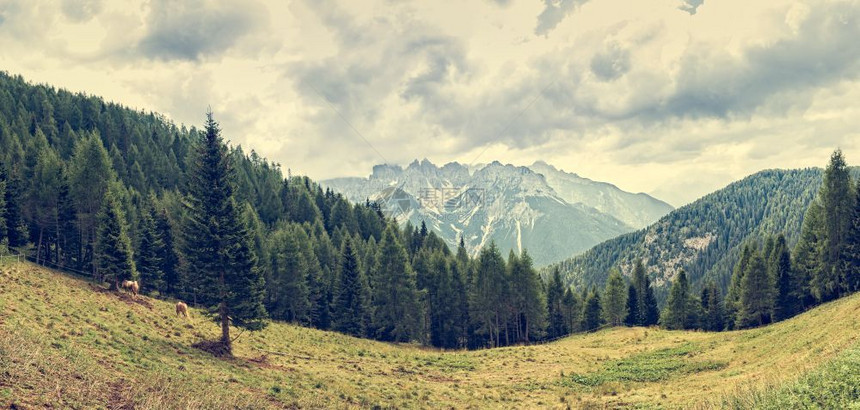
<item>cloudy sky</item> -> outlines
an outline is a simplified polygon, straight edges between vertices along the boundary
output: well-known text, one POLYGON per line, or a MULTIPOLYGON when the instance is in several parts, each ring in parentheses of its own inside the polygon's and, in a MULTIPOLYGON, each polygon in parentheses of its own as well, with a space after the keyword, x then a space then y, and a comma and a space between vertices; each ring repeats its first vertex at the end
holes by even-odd
POLYGON ((852 163, 860 162, 860 1, 632 0, 285 1, 161 0, 0 0, 0 68, 34 81, 99 95, 129 106, 162 112, 179 123, 201 125, 206 107, 211 106, 227 138, 293 170, 317 179, 368 175, 372 165, 383 162, 404 164, 422 157, 437 162, 529 164, 539 159, 589 178, 611 182, 629 191, 649 193, 678 206, 760 169, 820 166, 838 145, 852 163))

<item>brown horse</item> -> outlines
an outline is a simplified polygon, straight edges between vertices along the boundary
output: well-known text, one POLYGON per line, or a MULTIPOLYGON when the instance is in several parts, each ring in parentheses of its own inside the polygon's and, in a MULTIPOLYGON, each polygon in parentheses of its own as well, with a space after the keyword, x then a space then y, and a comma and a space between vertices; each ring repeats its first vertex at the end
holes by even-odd
POLYGON ((184 316, 185 318, 189 318, 188 309, 188 307, 184 302, 180 301, 176 303, 175 307, 176 315, 179 316, 184 316))
POLYGON ((126 290, 132 293, 135 297, 137 296, 140 289, 140 287, 138 281, 136 281, 124 280, 121 284, 121 288, 126 290))

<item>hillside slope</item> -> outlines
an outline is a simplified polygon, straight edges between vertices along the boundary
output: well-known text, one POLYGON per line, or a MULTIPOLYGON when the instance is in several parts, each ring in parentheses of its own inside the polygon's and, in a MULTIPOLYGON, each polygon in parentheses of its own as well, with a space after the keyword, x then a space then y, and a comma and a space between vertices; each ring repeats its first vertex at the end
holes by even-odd
POLYGON ((630 274, 635 259, 641 258, 654 281, 657 297, 662 300, 677 272, 682 268, 687 272, 694 289, 706 278, 712 278, 726 290, 730 280, 732 270, 744 241, 783 232, 792 248, 799 235, 803 216, 821 184, 822 172, 819 168, 799 170, 769 170, 760 172, 733 183, 690 204, 673 211, 648 228, 603 242, 583 254, 571 258, 557 265, 570 283, 579 286, 603 286, 609 270, 617 265, 626 274, 630 274))
POLYGON ((42 407, 176 408, 383 407, 573 408, 607 404, 611 406, 657 404, 669 407, 687 406, 732 393, 740 386, 752 387, 793 382, 804 370, 814 368, 856 344, 860 329, 860 295, 844 298, 787 321, 766 328, 724 333, 685 332, 638 328, 621 328, 570 337, 550 344, 468 352, 447 352, 362 340, 331 333, 275 323, 262 332, 241 334, 235 344, 237 358, 222 361, 189 346, 200 339, 214 337, 219 330, 193 309, 191 322, 174 317, 173 304, 143 297, 136 299, 111 293, 88 282, 29 264, 0 266, 0 398, 0 406, 42 407))

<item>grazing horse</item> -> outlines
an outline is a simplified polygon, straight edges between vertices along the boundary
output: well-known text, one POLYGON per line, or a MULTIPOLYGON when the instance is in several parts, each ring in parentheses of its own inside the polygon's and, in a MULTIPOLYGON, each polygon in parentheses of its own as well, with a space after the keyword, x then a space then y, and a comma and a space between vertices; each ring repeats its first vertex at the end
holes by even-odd
POLYGON ((177 317, 178 316, 184 316, 185 318, 189 318, 188 311, 188 307, 184 302, 180 301, 178 303, 177 301, 175 308, 177 317))
POLYGON ((130 292, 136 297, 140 289, 140 287, 138 281, 136 281, 124 280, 121 285, 121 288, 126 290, 130 292))

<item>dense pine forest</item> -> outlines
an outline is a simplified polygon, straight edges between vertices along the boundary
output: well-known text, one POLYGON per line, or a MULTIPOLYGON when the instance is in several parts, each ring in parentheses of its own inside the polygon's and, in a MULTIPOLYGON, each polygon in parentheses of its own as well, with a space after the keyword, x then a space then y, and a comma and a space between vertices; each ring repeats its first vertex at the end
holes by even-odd
MULTIPOLYGON (((557 267, 542 281, 527 251, 503 256, 493 243, 471 258, 462 243, 453 251, 424 225, 400 227, 369 200, 355 205, 304 177, 283 177, 281 167, 226 143, 211 112, 203 129, 179 127, 157 114, 135 111, 97 98, 25 82, 21 77, 0 75, 0 251, 24 252, 37 263, 85 275, 116 288, 125 280, 138 280, 145 295, 178 299, 206 308, 223 329, 219 347, 230 353, 229 325, 256 331, 271 319, 385 341, 418 343, 443 348, 477 348, 529 343, 608 326, 647 326, 660 324, 669 329, 722 330, 758 326, 790 317, 816 305, 860 289, 860 193, 839 150, 834 153, 819 185, 802 182, 819 175, 815 170, 795 171, 797 179, 775 170, 763 176, 766 182, 747 187, 740 203, 725 203, 724 220, 754 224, 763 235, 751 238, 738 234, 751 229, 729 226, 705 255, 692 264, 693 278, 683 269, 673 275, 671 286, 662 298, 641 258, 634 259, 629 275, 622 275, 618 257, 601 257, 599 248, 587 255, 609 275, 600 285, 570 287, 557 267), (763 212, 744 204, 768 195, 784 195, 785 205, 811 196, 809 209, 774 210, 775 201, 763 212), (705 274, 743 239, 743 243, 728 284, 705 274), (799 235, 768 228, 802 225, 799 235)), ((706 202, 686 209, 687 221, 715 210, 706 202)))
POLYGON ((646 229, 623 235, 600 244, 585 253, 558 264, 563 279, 575 286, 604 286, 608 271, 613 267, 618 267, 629 276, 637 260, 641 261, 654 281, 658 300, 663 304, 668 296, 672 280, 683 268, 691 285, 698 290, 713 280, 725 295, 729 289, 734 266, 739 259, 745 244, 751 241, 762 241, 777 232, 784 233, 788 246, 793 247, 799 239, 805 212, 816 196, 824 176, 821 169, 803 169, 799 170, 767 170, 756 173, 674 211, 646 229))
POLYGON ((94 97, 29 83, 20 77, 1 74, 0 85, 0 240, 4 249, 24 252, 38 263, 85 275, 116 288, 123 280, 139 280, 143 292, 156 297, 175 298, 209 308, 213 318, 226 326, 221 342, 229 342, 227 323, 256 330, 272 319, 387 341, 414 342, 448 348, 495 346, 539 340, 560 332, 547 333, 547 301, 543 286, 528 254, 503 256, 493 245, 472 259, 461 245, 455 252, 424 226, 399 228, 394 220, 386 218, 375 203, 352 204, 305 177, 283 177, 281 167, 226 143, 211 115, 204 129, 179 127, 157 114, 135 111, 94 97))

